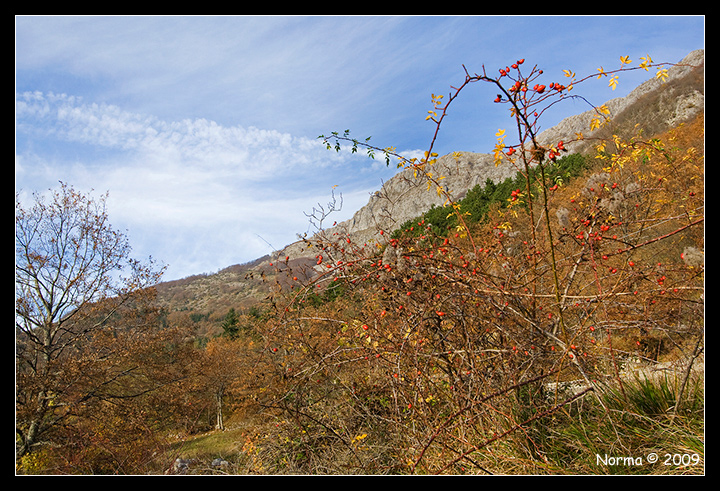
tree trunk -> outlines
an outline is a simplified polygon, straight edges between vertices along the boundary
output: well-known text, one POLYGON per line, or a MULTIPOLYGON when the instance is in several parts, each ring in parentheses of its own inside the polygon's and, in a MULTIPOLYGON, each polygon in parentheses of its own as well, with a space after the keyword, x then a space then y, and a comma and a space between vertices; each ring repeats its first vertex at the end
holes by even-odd
POLYGON ((220 387, 216 393, 216 423, 215 428, 218 430, 224 430, 223 412, 222 407, 223 403, 224 387, 220 387))

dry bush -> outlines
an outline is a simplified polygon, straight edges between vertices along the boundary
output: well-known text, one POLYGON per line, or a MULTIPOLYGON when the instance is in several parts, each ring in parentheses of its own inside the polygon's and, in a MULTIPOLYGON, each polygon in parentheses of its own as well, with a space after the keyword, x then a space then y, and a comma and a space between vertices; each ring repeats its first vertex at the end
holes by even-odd
MULTIPOLYGON (((589 396, 603 408, 601 392, 606 383, 616 384, 623 393, 625 367, 640 361, 688 360, 703 336, 704 150, 687 140, 702 130, 702 119, 654 139, 613 137, 599 142, 594 170, 571 183, 555 184, 544 175, 562 151, 562 142, 551 148, 539 148, 529 130, 515 163, 527 178, 526 188, 514 191, 505 205, 492 208, 483 222, 464 221, 462 204, 448 200, 448 211, 460 218, 457 230, 441 234, 420 220, 391 238, 384 234, 377 244, 356 244, 349 239, 315 237, 320 274, 295 286, 286 305, 265 333, 268 356, 274 369, 273 396, 267 403, 294 426, 287 447, 303 458, 293 464, 296 472, 363 473, 475 473, 507 471, 516 438, 537 446, 527 428, 589 396), (314 302, 315 295, 330 279, 345 286, 344 295, 332 301, 314 302)), ((428 176, 433 160, 406 162, 428 176)), ((498 82, 483 75, 477 79, 498 82)))

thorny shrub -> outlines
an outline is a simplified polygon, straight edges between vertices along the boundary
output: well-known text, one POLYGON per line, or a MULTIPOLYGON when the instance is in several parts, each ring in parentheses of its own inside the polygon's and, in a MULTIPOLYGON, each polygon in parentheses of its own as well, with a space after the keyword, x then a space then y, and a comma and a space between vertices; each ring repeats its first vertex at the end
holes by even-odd
MULTIPOLYGON (((318 253, 314 276, 278 293, 279 314, 265 326, 263 356, 257 363, 265 384, 256 404, 276 411, 278 434, 286 435, 277 465, 295 472, 426 473, 492 472, 503 467, 497 456, 498 445, 514 433, 525 434, 527 446, 539 445, 525 429, 533 422, 562 409, 580 398, 596 397, 605 382, 623 388, 622 369, 632 361, 662 359, 690 351, 703 337, 703 291, 704 149, 677 143, 673 132, 660 139, 643 139, 641 135, 597 141, 594 170, 570 185, 548 179, 547 174, 571 140, 544 147, 537 142, 535 129, 543 108, 568 98, 580 81, 568 70, 566 83, 541 84, 542 71, 519 60, 495 75, 467 73, 463 84, 453 90, 447 102, 435 94, 428 118, 437 125, 425 159, 406 159, 389 149, 380 149, 337 133, 323 138, 329 147, 339 149, 341 142, 399 159, 399 167, 412 168, 442 195, 438 176, 432 176, 433 146, 449 105, 473 82, 493 83, 499 93, 494 102, 508 105, 517 130, 517 144, 507 145, 505 131, 499 131, 495 154, 497 165, 515 165, 526 185, 513 191, 503 206, 492 206, 484 220, 469 221, 461 203, 446 195, 446 211, 457 216, 457 227, 440 231, 420 219, 400 231, 378 230, 377 240, 361 243, 321 231, 307 243, 318 253), (343 294, 319 302, 319 292, 342 286, 343 294), (556 389, 561 381, 573 381, 577 390, 566 392, 556 389)), ((609 121, 606 107, 598 107, 590 129, 596 129, 609 121)), ((637 69, 657 67, 659 79, 667 76, 667 69, 646 57, 637 69)), ((620 70, 602 73, 616 86, 618 73, 629 69, 630 60, 623 57, 620 70)), ((701 118, 689 133, 702 134, 701 118)))

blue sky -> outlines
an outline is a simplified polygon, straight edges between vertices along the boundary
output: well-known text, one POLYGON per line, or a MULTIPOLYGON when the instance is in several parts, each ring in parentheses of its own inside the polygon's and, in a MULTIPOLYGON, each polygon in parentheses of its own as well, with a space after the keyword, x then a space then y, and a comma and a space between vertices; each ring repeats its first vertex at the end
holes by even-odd
MULTIPOLYGON (((424 119, 431 107, 431 94, 446 94, 464 79, 463 64, 472 72, 494 72, 520 58, 543 69, 549 81, 562 79, 562 69, 571 69, 581 76, 619 67, 619 57, 628 55, 635 63, 648 53, 655 62, 678 62, 692 50, 704 48, 704 16, 605 17, 514 16, 250 17, 62 17, 20 16, 16 18, 16 189, 24 201, 34 191, 43 192, 63 181, 97 197, 108 191, 110 223, 128 234, 136 259, 151 256, 167 265, 166 280, 216 271, 230 265, 250 261, 296 240, 297 234, 312 230, 305 213, 330 200, 332 188, 343 196, 343 209, 334 218, 340 221, 351 217, 397 169, 363 156, 326 151, 316 136, 350 128, 352 135, 412 156, 427 149, 434 127, 424 119)), ((491 153, 497 130, 509 124, 507 108, 492 103, 495 94, 490 86, 476 85, 455 102, 435 148, 442 155, 456 150, 491 153)), ((627 93, 654 74, 635 70, 621 76, 618 88, 612 92, 605 79, 583 84, 581 94, 596 105, 627 93)), ((577 102, 569 102, 548 114, 543 125, 547 129, 563 118, 588 109, 577 102)))

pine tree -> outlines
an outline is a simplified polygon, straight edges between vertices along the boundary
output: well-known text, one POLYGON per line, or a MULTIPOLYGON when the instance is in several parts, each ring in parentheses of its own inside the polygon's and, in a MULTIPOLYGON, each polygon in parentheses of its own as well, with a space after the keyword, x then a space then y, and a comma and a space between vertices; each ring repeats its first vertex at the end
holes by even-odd
POLYGON ((240 327, 239 326, 240 319, 234 308, 230 308, 229 312, 227 314, 221 324, 223 331, 223 336, 229 337, 230 339, 234 339, 238 336, 240 327))

